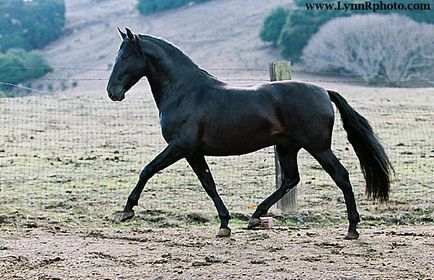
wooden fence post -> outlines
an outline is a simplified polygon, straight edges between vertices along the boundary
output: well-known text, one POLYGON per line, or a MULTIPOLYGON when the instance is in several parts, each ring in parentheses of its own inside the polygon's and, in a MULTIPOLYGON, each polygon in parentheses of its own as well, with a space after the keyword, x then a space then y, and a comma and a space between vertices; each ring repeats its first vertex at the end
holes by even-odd
MULTIPOLYGON (((291 79, 291 61, 279 61, 277 62, 271 62, 269 69, 270 81, 274 81, 289 80, 291 79)), ((290 191, 279 201, 278 201, 276 205, 278 209, 285 213, 288 213, 292 211, 296 210, 297 204, 297 188, 295 187, 290 191)), ((276 180, 276 188, 280 188, 282 181, 282 175, 277 153, 275 147, 275 158, 276 180)))

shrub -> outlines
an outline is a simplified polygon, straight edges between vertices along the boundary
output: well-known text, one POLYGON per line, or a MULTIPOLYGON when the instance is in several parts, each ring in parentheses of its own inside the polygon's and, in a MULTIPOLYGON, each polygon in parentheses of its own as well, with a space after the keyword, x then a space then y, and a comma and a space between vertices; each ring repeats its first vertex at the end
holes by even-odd
POLYGON ((282 28, 278 43, 281 55, 286 58, 296 61, 299 59, 303 49, 312 35, 318 31, 319 27, 335 16, 336 12, 312 11, 306 11, 299 9, 290 11, 289 16, 285 24, 282 28))
POLYGON ((139 0, 137 7, 141 14, 146 15, 166 10, 177 8, 192 3, 200 3, 210 1, 208 0, 139 0))
MULTIPOLYGON (((290 6, 288 10, 288 15, 285 21, 275 19, 273 26, 266 20, 270 21, 269 17, 276 18, 275 14, 273 17, 274 9, 266 18, 260 32, 273 33, 273 31, 264 31, 264 29, 274 28, 276 32, 281 32, 277 41, 277 45, 283 57, 295 61, 299 60, 301 54, 309 39, 319 30, 320 26, 332 19, 339 17, 347 17, 356 14, 367 14, 372 12, 368 10, 348 10, 347 12, 336 10, 307 10, 305 4, 313 2, 310 0, 295 0, 295 4, 290 6)), ((434 19, 432 16, 432 10, 419 11, 405 10, 387 10, 382 11, 377 11, 376 14, 382 13, 384 14, 397 13, 406 15, 418 22, 434 23, 434 19)), ((414 0, 402 0, 398 3, 414 3, 414 0)), ((345 3, 359 3, 362 1, 354 0, 350 0, 345 3)), ((324 0, 320 3, 331 2, 337 2, 334 0, 324 0)), ((261 34, 261 39, 268 41, 263 39, 261 34)))
POLYGON ((65 23, 65 5, 64 0, 34 0, 30 1, 20 0, 2 0, 0 3, 0 51, 3 52, 11 48, 21 48, 27 50, 43 47, 60 36, 65 23))
POLYGON ((418 23, 405 16, 397 15, 370 15, 359 15, 334 19, 321 27, 319 31, 310 40, 303 52, 302 61, 305 66, 315 71, 340 72, 350 73, 359 76, 368 83, 386 83, 390 85, 399 85, 407 82, 431 79, 434 72, 434 41, 432 40, 434 32, 434 24, 418 23))
POLYGON ((12 97, 10 93, 5 92, 0 89, 0 98, 3 98, 12 97))
POLYGON ((277 46, 278 41, 283 27, 288 17, 289 11, 288 9, 281 7, 277 7, 271 11, 269 15, 265 19, 263 25, 260 31, 260 38, 264 41, 268 42, 272 42, 274 46, 277 46))
MULTIPOLYGON (((51 69, 39 51, 31 51, 34 49, 43 47, 60 36, 62 32, 65 22, 65 4, 64 0, 1 0, 0 7, 0 81, 4 83, 19 83, 42 76, 51 70, 51 69)), ((9 87, 2 83, 0 90, 6 91, 9 87)))
MULTIPOLYGON (((28 80, 40 77, 51 71, 51 69, 46 61, 42 56, 40 52, 35 50, 28 52, 22 49, 10 49, 5 53, 0 53, 0 81, 8 83, 19 83, 28 80)), ((5 86, 0 85, 0 88, 5 88, 5 86)))

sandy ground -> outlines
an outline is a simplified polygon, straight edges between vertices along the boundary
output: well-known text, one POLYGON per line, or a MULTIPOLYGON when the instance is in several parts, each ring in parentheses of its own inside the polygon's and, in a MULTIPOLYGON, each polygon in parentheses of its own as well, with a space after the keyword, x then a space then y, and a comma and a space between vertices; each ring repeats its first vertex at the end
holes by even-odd
POLYGON ((0 234, 0 275, 5 279, 432 279, 434 272, 434 229, 430 227, 401 227, 384 229, 362 229, 361 239, 354 241, 347 241, 342 238, 343 229, 339 228, 299 230, 289 229, 260 230, 250 231, 242 229, 234 230, 231 238, 219 239, 213 236, 214 232, 208 228, 180 229, 166 229, 144 228, 109 230, 103 229, 99 230, 79 229, 71 232, 30 230, 12 230, 4 229, 0 234))

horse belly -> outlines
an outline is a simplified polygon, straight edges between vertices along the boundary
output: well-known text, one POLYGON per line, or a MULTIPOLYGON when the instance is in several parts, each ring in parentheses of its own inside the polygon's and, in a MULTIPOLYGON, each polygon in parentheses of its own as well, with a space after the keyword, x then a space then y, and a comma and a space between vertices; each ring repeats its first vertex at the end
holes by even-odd
POLYGON ((206 146, 202 148, 202 152, 204 155, 211 156, 222 156, 241 155, 250 153, 272 145, 273 144, 265 143, 253 145, 250 142, 249 145, 229 145, 222 147, 216 147, 206 146))
POLYGON ((269 121, 263 120, 261 121, 238 124, 225 127, 220 127, 208 133, 203 139, 202 152, 206 155, 218 156, 235 155, 239 155, 249 153, 276 144, 280 135, 280 131, 269 121))

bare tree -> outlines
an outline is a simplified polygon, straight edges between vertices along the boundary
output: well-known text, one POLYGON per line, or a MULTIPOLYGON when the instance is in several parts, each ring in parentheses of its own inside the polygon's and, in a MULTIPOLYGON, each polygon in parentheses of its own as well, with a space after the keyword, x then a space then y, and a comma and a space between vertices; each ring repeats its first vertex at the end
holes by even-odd
POLYGON ((415 81, 423 81, 428 82, 433 79, 434 67, 434 25, 414 22, 408 17, 394 14, 390 15, 380 15, 371 14, 367 15, 356 15, 349 17, 341 17, 330 21, 322 26, 318 32, 312 37, 303 51, 302 58, 304 65, 316 71, 346 72, 359 76, 368 83, 387 83, 391 85, 398 85, 415 81))

